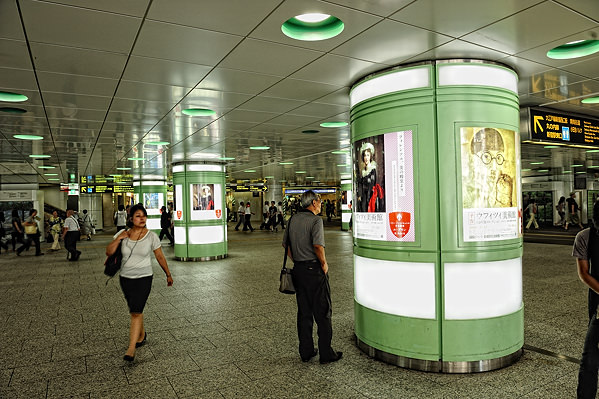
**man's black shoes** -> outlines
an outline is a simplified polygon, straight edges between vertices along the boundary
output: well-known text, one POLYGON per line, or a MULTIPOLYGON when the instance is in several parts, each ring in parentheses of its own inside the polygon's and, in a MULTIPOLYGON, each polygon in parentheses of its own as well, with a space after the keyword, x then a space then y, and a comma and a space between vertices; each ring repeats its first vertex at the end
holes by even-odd
POLYGON ((335 357, 334 357, 330 359, 320 359, 320 364, 326 364, 338 361, 339 360, 342 358, 343 352, 337 351, 335 357))
POLYGON ((305 358, 302 357, 302 362, 306 362, 310 361, 313 357, 317 355, 318 351, 317 349, 314 349, 312 353, 311 353, 309 357, 305 358))

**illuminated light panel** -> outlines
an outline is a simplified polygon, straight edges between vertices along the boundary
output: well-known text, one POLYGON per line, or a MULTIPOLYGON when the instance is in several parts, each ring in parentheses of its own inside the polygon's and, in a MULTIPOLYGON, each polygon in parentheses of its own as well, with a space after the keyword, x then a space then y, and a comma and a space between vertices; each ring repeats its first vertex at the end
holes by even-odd
POLYGON ((58 181, 61 179, 55 178, 50 178, 46 180, 53 181, 58 181))
POLYGON ((187 243, 186 236, 186 228, 184 227, 180 227, 174 226, 174 231, 175 235, 174 236, 175 244, 185 244, 187 243))
POLYGON ((46 173, 43 175, 48 176, 58 176, 58 174, 56 173, 46 173))
POLYGON ((599 149, 594 149, 596 150, 588 150, 585 152, 590 153, 595 153, 599 152, 599 149))
POLYGON ((52 157, 49 155, 33 154, 28 156, 31 158, 34 158, 39 159, 48 158, 52 157))
POLYGON ((374 77, 361 83, 354 87, 350 93, 350 102, 352 107, 363 101, 380 95, 412 89, 430 86, 430 67, 420 67, 407 69, 374 77))
POLYGON ((297 171, 294 173, 299 174, 304 174, 308 172, 304 171, 297 171))
POLYGON ((321 123, 320 126, 326 128, 334 128, 347 126, 349 124, 346 122, 323 122, 325 123, 321 123))
POLYGON ((579 40, 571 42, 565 44, 554 48, 550 50, 546 53, 547 57, 553 59, 569 59, 578 58, 590 55, 599 52, 599 40, 579 40))
POLYGON ((502 316, 514 313, 522 307, 522 265, 521 258, 488 262, 462 263, 444 263, 444 290, 445 318, 450 320, 481 319, 502 316))
POLYGON ((563 171, 563 174, 572 173, 572 171, 570 170, 567 170, 563 171))
POLYGON ((263 178, 268 179, 273 179, 276 177, 272 176, 266 176, 263 178))
POLYGON ((531 169, 523 169, 520 171, 525 172, 531 171, 531 169))
POLYGON ((317 41, 332 38, 340 34, 344 29, 344 24, 339 18, 326 14, 309 13, 295 16, 283 23, 281 27, 283 34, 293 39, 304 41, 317 41))
POLYGON ((16 134, 18 135, 13 135, 14 138, 22 140, 43 140, 43 136, 33 135, 28 135, 16 134))
POLYGON ((581 167, 584 165, 580 164, 576 164, 572 165, 569 166, 573 167, 581 167))
POLYGON ((436 319, 436 313, 435 272, 434 263, 403 262, 373 259, 354 255, 354 282, 355 300, 363 306, 384 313, 395 315, 428 319, 436 319))
POLYGON ((584 174, 587 172, 581 171, 580 172, 576 172, 576 174, 584 174))
POLYGON ((146 158, 133 157, 131 158, 127 158, 128 160, 133 161, 144 161, 145 159, 146 158))
POLYGON ((338 167, 346 167, 350 165, 344 164, 337 164, 338 167))
POLYGON ((451 86, 458 85, 495 87, 505 89, 517 94, 517 86, 518 80, 517 75, 513 71, 495 66, 489 65, 463 65, 441 64, 438 69, 439 79, 439 86, 451 86))
POLYGON ((16 93, 0 91, 0 101, 11 102, 22 102, 28 100, 28 97, 24 95, 16 93))
POLYGON ((257 170, 249 169, 248 170, 244 170, 244 172, 249 173, 257 172, 255 171, 257 170))
POLYGON ((267 150, 271 148, 268 146, 253 146, 249 148, 252 150, 267 150))
POLYGON ((216 112, 212 110, 208 109, 198 108, 187 108, 189 109, 184 109, 183 108, 182 113, 189 116, 211 116, 215 114, 216 114, 216 112))
POLYGON ((120 170, 130 170, 133 168, 127 167, 118 167, 115 169, 120 170))
POLYGON ((559 148, 559 146, 553 145, 547 145, 542 148, 550 149, 555 148, 559 148))
POLYGON ((532 162, 529 164, 534 165, 540 165, 545 163, 543 162, 532 162))
POLYGON ((219 157, 220 160, 226 161, 231 160, 235 160, 235 157, 219 157))
POLYGON ((291 162, 279 162, 279 165, 292 165, 295 163, 291 162))
POLYGON ((538 170, 538 172, 547 172, 550 170, 546 169, 542 169, 538 170))
POLYGON ((218 225, 214 226, 194 226, 188 228, 189 240, 189 244, 212 244, 224 242, 224 237, 225 237, 223 225, 218 225))
POLYGON ((54 169, 57 167, 53 166, 38 166, 38 168, 43 169, 54 169))
POLYGON ((315 179, 315 177, 313 176, 307 176, 304 178, 309 179, 315 179))
POLYGON ((224 172, 224 166, 222 165, 208 164, 190 164, 192 165, 187 165, 187 170, 190 171, 207 171, 220 172, 224 172))
POLYGON ((170 142, 164 141, 150 141, 152 142, 148 142, 145 144, 161 146, 165 146, 170 144, 170 142))
POLYGON ((0 112, 10 113, 19 114, 25 113, 28 111, 26 110, 21 108, 9 107, 0 107, 0 112))
POLYGON ((349 150, 338 150, 330 152, 333 154, 340 155, 344 155, 349 153, 349 150))
POLYGON ((586 104, 599 104, 599 97, 589 97, 591 98, 586 98, 582 100, 581 99, 581 103, 586 104))

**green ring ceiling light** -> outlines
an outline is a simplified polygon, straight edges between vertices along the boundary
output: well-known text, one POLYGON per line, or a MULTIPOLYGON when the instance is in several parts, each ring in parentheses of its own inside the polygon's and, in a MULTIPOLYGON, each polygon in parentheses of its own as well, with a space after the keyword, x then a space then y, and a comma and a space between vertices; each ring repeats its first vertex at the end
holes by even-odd
POLYGON ((0 101, 11 102, 22 102, 28 100, 28 97, 24 95, 16 93, 0 91, 0 101))
POLYGON ((590 55, 595 53, 599 51, 599 40, 581 40, 577 41, 570 42, 552 49, 547 52, 547 57, 554 59, 568 59, 577 58, 590 55))
POLYGON ((50 178, 46 180, 53 181, 58 181, 61 179, 57 178, 50 178))
POLYGON ((340 34, 344 29, 344 23, 339 19, 333 16, 326 14, 311 13, 299 15, 289 19, 281 25, 281 30, 285 35, 293 39, 305 41, 317 41, 332 38, 340 34))
POLYGON ((43 175, 48 176, 58 176, 58 174, 56 173, 46 173, 43 175))
POLYGON ((257 172, 255 171, 257 170, 249 169, 248 170, 244 170, 244 172, 249 173, 257 172))
POLYGON ((31 158, 49 158, 52 156, 48 155, 43 155, 33 154, 28 156, 31 158))
POLYGON ((189 116, 211 116, 215 114, 216 112, 212 110, 208 109, 198 108, 187 108, 189 109, 184 109, 183 108, 182 113, 189 116))
POLYGON ((599 104, 599 97, 590 97, 582 100, 581 103, 586 104, 599 104))
POLYGON ((348 125, 348 123, 346 122, 323 122, 325 123, 321 123, 320 126, 326 128, 330 128, 343 127, 348 125))
POLYGON ((32 135, 28 135, 16 134, 18 135, 13 135, 14 138, 22 140, 42 140, 43 138, 43 136, 32 135))
POLYGON ((132 158, 128 158, 128 160, 133 161, 144 161, 145 159, 146 158, 133 157, 132 158))
POLYGON ((267 150, 271 148, 268 146, 251 146, 250 149, 253 150, 267 150))
POLYGON ((235 158, 233 157, 219 157, 218 159, 220 160, 227 161, 231 160, 235 160, 235 158))
POLYGON ((38 166, 38 168, 43 169, 54 169, 57 167, 53 166, 38 166))
POLYGON ((291 162, 279 162, 279 165, 292 165, 295 163, 291 162))
POLYGON ((18 114, 25 113, 28 111, 26 110, 21 108, 9 107, 0 107, 0 112, 13 113, 18 114))

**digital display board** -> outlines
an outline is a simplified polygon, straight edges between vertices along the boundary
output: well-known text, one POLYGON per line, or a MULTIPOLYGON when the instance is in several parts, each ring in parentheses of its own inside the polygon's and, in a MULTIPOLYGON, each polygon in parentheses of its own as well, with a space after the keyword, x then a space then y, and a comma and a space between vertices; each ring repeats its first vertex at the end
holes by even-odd
POLYGON ((530 108, 529 111, 530 135, 530 139, 537 141, 555 142, 563 144, 569 144, 595 146, 599 146, 599 120, 584 117, 574 116, 570 116, 554 112, 548 112, 530 108))
POLYGON ((242 184, 236 183, 226 185, 227 189, 233 190, 236 192, 260 192, 260 191, 264 192, 268 191, 268 186, 263 183, 246 183, 242 184))
POLYGON ((99 175, 86 175, 84 176, 80 176, 80 184, 85 185, 102 185, 118 183, 132 183, 133 179, 132 175, 115 176, 99 175))
POLYGON ((134 190, 132 185, 113 185, 80 185, 80 193, 83 194, 106 193, 106 192, 111 193, 118 193, 133 192, 134 190))

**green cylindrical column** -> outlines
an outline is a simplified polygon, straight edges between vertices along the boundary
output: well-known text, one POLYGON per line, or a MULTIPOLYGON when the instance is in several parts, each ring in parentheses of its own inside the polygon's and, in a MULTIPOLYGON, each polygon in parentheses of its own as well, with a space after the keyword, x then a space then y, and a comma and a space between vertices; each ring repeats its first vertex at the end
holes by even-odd
POLYGON ((227 241, 225 191, 225 173, 224 164, 197 162, 182 162, 173 165, 173 179, 175 203, 174 215, 175 237, 175 259, 185 261, 205 261, 225 258, 227 254, 227 241))
POLYGON ((350 227, 350 222, 352 215, 353 198, 352 187, 352 180, 341 180, 340 188, 342 192, 341 205, 341 219, 342 217, 341 226, 341 231, 348 231, 350 227))
POLYGON ((368 77, 354 86, 351 93, 352 140, 354 149, 354 207, 355 329, 359 347, 374 356, 401 366, 432 371, 453 372, 487 371, 510 364, 520 356, 523 343, 523 318, 521 265, 522 245, 520 183, 519 114, 516 73, 503 66, 483 61, 462 60, 433 62, 391 69, 368 77))
POLYGON ((161 229, 160 224, 160 220, 161 214, 160 210, 162 206, 166 206, 166 197, 167 189, 166 180, 164 177, 156 176, 142 176, 135 177, 133 182, 134 190, 134 199, 136 203, 142 203, 147 211, 148 215, 146 227, 157 234, 159 234, 161 229))

